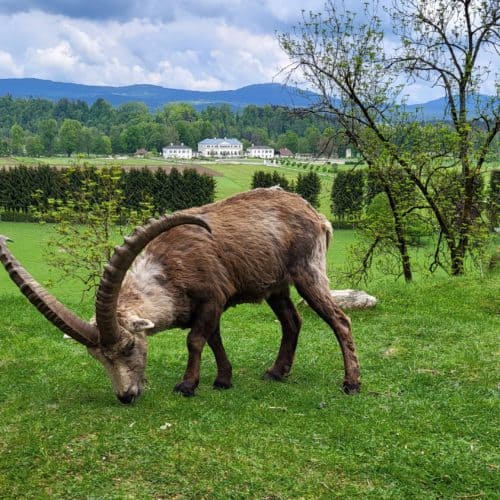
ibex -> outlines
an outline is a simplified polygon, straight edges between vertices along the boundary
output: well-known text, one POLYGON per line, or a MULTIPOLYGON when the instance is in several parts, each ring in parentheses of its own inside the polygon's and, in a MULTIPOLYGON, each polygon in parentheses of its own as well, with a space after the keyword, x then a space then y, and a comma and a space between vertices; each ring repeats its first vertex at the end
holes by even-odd
POLYGON ((267 301, 281 323, 282 333, 281 345, 276 360, 263 376, 282 381, 291 370, 302 321, 290 297, 290 285, 294 285, 300 294, 322 319, 333 329, 342 350, 345 374, 343 386, 346 394, 360 391, 359 370, 349 319, 331 298, 326 270, 326 253, 332 231, 330 223, 301 197, 277 188, 261 188, 239 194, 222 201, 164 216, 136 229, 115 251, 105 269, 97 291, 95 319, 87 322, 80 319, 36 282, 13 256, 7 247, 8 237, 0 236, 0 259, 13 281, 43 315, 62 331, 86 346, 90 354, 103 364, 111 379, 117 398, 124 404, 131 404, 143 391, 147 348, 147 336, 172 327, 190 328, 187 338, 188 358, 186 372, 174 390, 188 396, 194 395, 199 379, 201 353, 206 342, 212 350, 217 364, 217 375, 213 385, 216 389, 232 387, 232 368, 222 344, 219 325, 222 313, 229 307, 242 303, 267 301))

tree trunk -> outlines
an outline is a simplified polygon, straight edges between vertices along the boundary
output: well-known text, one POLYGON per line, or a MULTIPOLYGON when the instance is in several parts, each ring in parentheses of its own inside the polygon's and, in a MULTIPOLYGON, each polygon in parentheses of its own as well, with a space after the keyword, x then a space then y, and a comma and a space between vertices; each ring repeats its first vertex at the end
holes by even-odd
POLYGON ((398 211, 396 202, 392 194, 390 187, 384 182, 384 190, 386 193, 394 220, 394 228, 397 242, 396 245, 400 254, 402 270, 404 278, 407 283, 412 281, 412 274, 410 257, 408 253, 408 246, 404 226, 399 211, 398 211))

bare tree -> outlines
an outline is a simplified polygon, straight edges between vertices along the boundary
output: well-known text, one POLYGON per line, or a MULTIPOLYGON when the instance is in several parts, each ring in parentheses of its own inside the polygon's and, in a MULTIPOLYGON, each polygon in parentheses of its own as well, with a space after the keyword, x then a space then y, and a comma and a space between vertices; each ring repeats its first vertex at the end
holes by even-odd
POLYGON ((425 0, 395 0, 391 10, 394 29, 401 39, 401 46, 393 63, 406 73, 409 79, 421 78, 443 89, 449 109, 452 124, 457 141, 456 145, 462 179, 462 201, 457 208, 456 219, 456 232, 451 239, 447 231, 442 231, 448 240, 452 259, 452 274, 463 273, 463 262, 470 243, 470 235, 475 222, 476 190, 487 153, 500 128, 500 112, 498 96, 498 74, 495 75, 497 96, 482 102, 478 94, 481 84, 491 76, 491 63, 485 63, 487 55, 499 54, 500 0, 459 0, 430 2, 425 0), (481 120, 486 133, 473 145, 474 123, 481 120))
MULTIPOLYGON (((452 275, 464 273, 464 258, 471 244, 470 237, 478 218, 473 208, 477 203, 477 183, 487 152, 498 131, 498 100, 481 107, 475 114, 469 113, 470 97, 476 94, 483 69, 478 63, 480 55, 489 48, 498 49, 498 0, 476 1, 429 2, 425 0, 405 0, 393 8, 395 30, 401 37, 401 47, 396 56, 389 57, 384 49, 384 34, 377 1, 366 4, 363 14, 357 16, 345 8, 343 2, 326 2, 324 13, 304 13, 302 22, 290 32, 277 36, 282 47, 292 62, 284 71, 297 83, 304 80, 319 93, 321 99, 311 104, 311 111, 332 116, 344 129, 349 138, 357 147, 371 168, 376 169, 383 158, 398 166, 418 188, 421 198, 418 202, 432 213, 440 232, 439 242, 446 241, 452 275), (416 79, 425 74, 429 79, 436 73, 434 83, 443 83, 452 116, 452 125, 448 127, 446 140, 433 139, 432 147, 426 147, 418 140, 414 143, 406 138, 417 132, 415 117, 404 111, 401 80, 402 72, 416 79), (461 197, 452 216, 439 202, 434 181, 444 169, 456 170, 455 158, 461 166, 461 197), (487 131, 480 146, 472 147, 472 133, 479 119, 487 131), (454 9, 451 23, 445 23, 450 10, 454 9), (457 52, 450 63, 450 51, 457 52), (465 33, 470 34, 462 42, 465 33), (458 102, 455 93, 458 88, 458 102)), ((401 219, 408 210, 391 204, 399 250, 404 253, 407 243, 401 219)), ((411 279, 408 254, 402 253, 401 259, 406 279, 411 279)), ((389 182, 386 189, 394 189, 389 182)))

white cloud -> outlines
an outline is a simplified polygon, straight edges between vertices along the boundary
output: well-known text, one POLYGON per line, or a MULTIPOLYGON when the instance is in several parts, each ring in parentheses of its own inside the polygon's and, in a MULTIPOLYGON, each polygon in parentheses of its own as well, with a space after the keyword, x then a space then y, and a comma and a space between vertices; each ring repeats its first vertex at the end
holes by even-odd
POLYGON ((57 71, 71 71, 73 67, 79 63, 79 57, 73 53, 71 46, 67 41, 62 41, 55 46, 44 48, 28 48, 27 52, 28 60, 33 64, 39 64, 48 70, 53 69, 57 71))
POLYGON ((15 63, 10 53, 0 50, 0 74, 2 74, 6 77, 22 77, 23 73, 22 68, 15 63))
MULTIPOLYGON (((100 85, 126 85, 138 83, 150 83, 172 88, 203 90, 232 89, 251 84, 279 80, 278 73, 289 62, 277 42, 275 31, 288 31, 291 26, 301 21, 301 10, 321 11, 325 0, 256 0, 225 2, 221 0, 171 0, 166 8, 165 3, 158 0, 101 0, 102 10, 90 2, 77 4, 69 2, 63 5, 58 1, 17 0, 3 5, 3 11, 15 13, 0 15, 0 78, 25 76, 100 85)), ((428 85, 419 82, 407 90, 412 102, 420 102, 440 96, 440 89, 429 89, 428 85)), ((352 0, 355 9, 363 0, 352 0)), ((491 78, 488 89, 494 90, 491 78)), ((394 41, 390 37, 388 43, 389 48, 394 41)))

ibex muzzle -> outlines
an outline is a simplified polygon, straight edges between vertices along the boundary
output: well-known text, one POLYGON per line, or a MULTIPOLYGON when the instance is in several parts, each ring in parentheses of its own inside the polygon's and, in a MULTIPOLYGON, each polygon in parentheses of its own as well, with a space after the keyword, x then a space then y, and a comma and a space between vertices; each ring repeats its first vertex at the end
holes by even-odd
POLYGON ((282 341, 276 361, 264 374, 268 379, 283 380, 291 370, 301 324, 301 320, 290 298, 289 289, 293 284, 303 298, 333 330, 340 344, 344 361, 344 389, 348 394, 360 391, 359 368, 349 319, 331 299, 326 271, 326 254, 332 231, 329 222, 301 197, 276 188, 254 190, 231 197, 226 200, 162 217, 136 229, 115 251, 104 271, 97 293, 95 318, 89 322, 82 321, 41 287, 14 258, 7 246, 8 237, 0 236, 0 259, 13 281, 43 315, 62 331, 86 346, 90 354, 102 363, 110 377, 118 399, 125 404, 131 403, 143 392, 147 350, 147 336, 163 330, 176 327, 191 329, 187 337, 188 363, 183 378, 173 389, 187 396, 193 395, 199 381, 200 361, 203 347, 207 343, 214 353, 217 364, 216 388, 232 387, 232 369, 221 340, 219 327, 221 314, 229 307, 241 303, 267 301, 281 323, 282 341))

